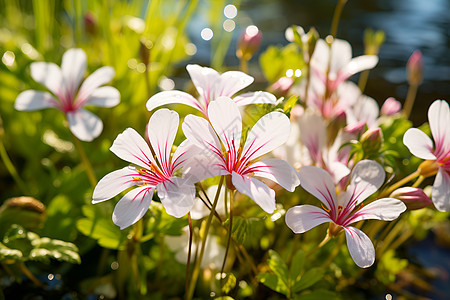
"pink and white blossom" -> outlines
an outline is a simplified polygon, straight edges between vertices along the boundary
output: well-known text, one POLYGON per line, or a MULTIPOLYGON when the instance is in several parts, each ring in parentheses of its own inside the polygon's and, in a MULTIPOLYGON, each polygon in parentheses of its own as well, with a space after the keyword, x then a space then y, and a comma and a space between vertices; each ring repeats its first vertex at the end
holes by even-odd
MULTIPOLYGON (((176 90, 170 91, 162 91, 153 96, 148 100, 146 105, 148 110, 151 111, 157 107, 164 105, 177 103, 187 105, 201 112, 208 117, 208 107, 211 102, 222 96, 231 97, 239 91, 250 85, 254 80, 254 78, 242 72, 236 71, 230 71, 220 74, 212 68, 202 67, 198 65, 190 64, 186 68, 197 90, 199 95, 198 99, 185 92, 176 90)), ((240 106, 256 103, 264 103, 275 104, 276 100, 275 96, 267 92, 260 91, 256 92, 251 92, 242 94, 232 99, 240 106)))
POLYGON ((149 208, 155 189, 168 214, 177 217, 182 217, 190 211, 194 203, 195 193, 194 183, 196 179, 189 175, 190 162, 195 153, 196 148, 191 146, 185 140, 172 154, 172 147, 177 131, 179 123, 179 117, 176 112, 166 109, 162 109, 155 112, 150 118, 147 128, 147 132, 149 139, 149 145, 134 129, 128 128, 116 138, 110 150, 120 158, 133 164, 108 174, 101 179, 94 190, 92 203, 95 204, 112 198, 118 194, 134 186, 134 188, 126 193, 117 204, 113 213, 113 222, 122 229, 131 225, 140 220, 149 208), (184 166, 182 177, 176 176, 184 166))
POLYGON ((103 107, 112 107, 116 105, 120 102, 120 94, 118 90, 109 86, 102 86, 114 77, 114 69, 108 66, 100 68, 86 78, 81 85, 86 71, 87 60, 85 52, 81 49, 69 49, 64 54, 62 60, 61 68, 54 63, 38 62, 31 63, 31 75, 34 80, 47 87, 50 92, 32 90, 28 90, 19 94, 15 102, 15 109, 22 111, 32 111, 47 108, 56 108, 62 111, 65 115, 68 121, 70 130, 79 139, 85 141, 90 141, 99 136, 102 131, 103 127, 102 121, 95 115, 83 108, 87 106, 91 105, 103 107))
POLYGON ((347 245, 351 256, 357 265, 364 268, 372 265, 375 259, 375 249, 369 237, 360 230, 349 225, 364 219, 375 219, 389 221, 396 219, 406 208, 405 204, 399 200, 391 198, 385 198, 376 200, 363 207, 362 202, 368 197, 379 189, 384 182, 385 174, 382 166, 371 160, 361 160, 352 170, 350 182, 346 190, 341 192, 337 195, 335 186, 329 173, 318 167, 306 166, 301 169, 299 174, 302 187, 322 202, 322 208, 311 205, 301 205, 290 208, 286 214, 286 224, 296 233, 303 233, 314 227, 327 222, 331 222, 344 230, 346 235, 347 245))
POLYGON ((202 153, 208 168, 207 177, 219 175, 229 175, 233 186, 240 192, 250 197, 264 210, 269 213, 275 211, 275 192, 260 180, 257 177, 271 180, 288 190, 292 192, 299 183, 298 174, 288 163, 279 159, 269 158, 256 161, 261 157, 283 144, 289 138, 290 125, 288 117, 280 112, 271 112, 260 118, 248 133, 244 146, 241 148, 240 144, 242 133, 242 119, 237 104, 228 97, 221 97, 210 103, 208 109, 209 123, 206 119, 188 114, 182 126, 185 136, 195 145, 202 148, 202 153))
POLYGON ((440 211, 450 211, 450 113, 449 104, 444 100, 437 100, 433 102, 428 111, 428 118, 431 131, 434 141, 434 147, 432 140, 422 131, 416 128, 412 128, 407 130, 403 138, 403 143, 406 145, 413 155, 423 159, 436 161, 438 168, 431 195, 432 200, 436 208, 440 211))

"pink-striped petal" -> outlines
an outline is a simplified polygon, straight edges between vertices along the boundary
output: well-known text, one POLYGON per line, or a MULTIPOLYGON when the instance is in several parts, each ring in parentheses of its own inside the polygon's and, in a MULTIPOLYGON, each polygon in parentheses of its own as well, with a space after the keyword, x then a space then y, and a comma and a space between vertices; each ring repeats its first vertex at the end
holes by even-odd
POLYGON ((432 135, 435 143, 435 150, 434 155, 440 159, 444 158, 450 155, 450 110, 449 105, 446 101, 442 100, 437 100, 432 103, 429 109, 428 114, 428 118, 432 135))
POLYGON ((87 57, 84 51, 80 49, 73 48, 66 51, 63 56, 62 61, 61 68, 65 86, 66 88, 66 92, 70 94, 75 95, 76 91, 79 87, 82 80, 86 72, 87 62, 87 57))
POLYGON ((128 166, 121 169, 112 172, 106 175, 99 181, 94 190, 92 203, 95 204, 112 198, 120 193, 125 190, 139 183, 132 178, 134 177, 138 178, 140 175, 135 168, 131 166, 128 166))
POLYGON ((119 134, 115 140, 110 148, 110 150, 120 158, 124 160, 147 169, 150 170, 152 169, 152 163, 155 167, 156 163, 153 157, 148 145, 144 139, 132 128, 127 128, 123 133, 119 134))
POLYGON ((69 112, 66 115, 69 125, 71 132, 79 139, 83 141, 91 141, 100 135, 102 131, 103 127, 102 121, 98 117, 92 113, 81 108, 75 111, 69 112))
POLYGON ((431 139, 422 131, 416 128, 411 128, 406 131, 403 138, 403 142, 413 155, 423 159, 433 160, 437 158, 433 153, 433 143, 431 139))
MULTIPOLYGON (((83 105, 85 106, 88 105, 92 105, 102 107, 113 107, 120 103, 120 94, 118 90, 116 88, 108 86, 105 86, 95 89, 86 100, 83 105)), ((78 98, 77 101, 78 103, 78 98)))
POLYGON ((262 209, 268 213, 272 213, 276 208, 275 201, 275 192, 266 185, 260 181, 256 179, 243 175, 238 174, 233 171, 232 176, 232 182, 234 186, 239 192, 248 196, 259 205, 262 209))
MULTIPOLYGON (((340 39, 335 39, 331 46, 331 57, 330 72, 333 77, 340 71, 350 63, 352 58, 352 51, 350 43, 344 40, 340 39)), ((330 78, 333 80, 336 80, 336 78, 330 78)), ((329 46, 325 44, 326 48, 329 46)), ((329 58, 327 55, 327 62, 329 58)))
POLYGON ((303 233, 321 224, 328 222, 332 222, 327 212, 322 209, 315 206, 309 205, 302 205, 300 206, 295 206, 289 209, 286 213, 285 221, 288 227, 295 233, 303 233))
POLYGON ((206 115, 206 107, 200 104, 197 99, 196 99, 191 95, 187 93, 180 91, 172 90, 174 91, 166 91, 160 92, 156 94, 149 99, 146 104, 147 110, 151 111, 156 108, 163 105, 172 104, 182 104, 187 105, 201 112, 206 115))
POLYGON ((288 140, 290 133, 290 122, 287 116, 280 112, 270 112, 259 119, 248 134, 242 153, 242 157, 249 161, 253 160, 277 148, 283 144, 288 140))
POLYGON ((270 104, 275 105, 277 100, 275 96, 273 94, 266 92, 262 91, 259 91, 255 92, 251 92, 242 94, 237 96, 233 98, 233 100, 238 106, 242 106, 252 104, 270 104))
POLYGON ((321 168, 310 166, 305 166, 300 169, 299 173, 300 183, 303 188, 321 201, 332 214, 335 214, 337 210, 337 197, 336 190, 331 177, 329 173, 321 168))
POLYGON ((130 191, 122 197, 115 207, 112 217, 113 222, 122 229, 130 226, 135 223, 142 218, 147 211, 150 205, 154 191, 154 187, 143 186, 134 189, 130 191))
POLYGON ((234 161, 238 154, 237 152, 239 148, 242 131, 242 119, 237 105, 228 97, 219 97, 208 106, 208 113, 209 119, 214 129, 228 152, 229 152, 230 160, 234 161))
POLYGON ((363 56, 356 57, 350 60, 350 62, 341 69, 340 72, 339 76, 341 81, 344 81, 353 75, 362 71, 365 70, 371 69, 375 67, 379 61, 378 56, 374 55, 361 55, 363 56))
POLYGON ((216 92, 215 97, 224 96, 230 97, 234 95, 234 94, 250 85, 254 80, 254 78, 242 72, 238 71, 229 71, 224 73, 220 76, 220 80, 216 87, 216 92))
POLYGON ((147 133, 152 147, 165 175, 169 177, 172 175, 170 159, 171 149, 177 133, 179 122, 179 115, 174 111, 166 109, 160 109, 153 113, 153 114, 150 118, 147 128, 147 133))
POLYGON ((270 158, 256 162, 249 166, 248 172, 253 172, 255 177, 257 176, 269 179, 277 183, 287 190, 293 192, 300 183, 298 174, 286 161, 279 159, 274 158, 270 158))
POLYGON ((326 145, 326 140, 327 134, 326 130, 325 121, 321 115, 307 111, 298 121, 300 132, 300 138, 302 142, 308 150, 313 161, 317 163, 321 163, 323 158, 323 152, 326 145))
POLYGON ((373 245, 369 237, 359 229, 352 227, 344 227, 345 230, 348 249, 352 258, 357 265, 362 268, 366 268, 371 266, 375 260, 375 250, 373 245))
POLYGON ((168 214, 173 216, 179 218, 187 214, 192 208, 194 203, 195 195, 195 188, 194 184, 189 181, 179 177, 171 177, 171 178, 157 185, 157 189, 158 195, 160 199, 168 214))
POLYGON ((92 93, 97 90, 97 88, 109 82, 114 78, 115 72, 113 68, 108 66, 106 66, 98 69, 86 78, 82 84, 79 90, 78 95, 78 100, 83 101, 91 96, 92 93))
POLYGON ((440 167, 434 181, 432 192, 432 201, 436 208, 440 211, 450 211, 450 166, 445 167, 440 167))
POLYGON ((58 104, 57 100, 53 97, 50 93, 46 92, 31 90, 26 90, 18 95, 14 104, 15 109, 21 111, 33 111, 48 108, 57 108, 58 104))
POLYGON ((220 81, 220 74, 212 68, 204 67, 194 64, 188 64, 186 68, 200 96, 200 101, 203 107, 207 107, 210 101, 215 100, 215 97, 219 96, 216 91, 218 85, 220 81))
POLYGON ((64 96, 65 90, 63 84, 63 76, 61 70, 57 65, 53 63, 39 62, 35 62, 30 65, 31 77, 37 82, 45 86, 54 94, 59 97, 64 96))
POLYGON ((406 205, 401 201, 397 199, 389 198, 384 198, 372 202, 359 210, 353 215, 344 222, 343 227, 361 220, 370 219, 374 219, 386 221, 391 221, 396 219, 402 213, 406 210, 406 205))

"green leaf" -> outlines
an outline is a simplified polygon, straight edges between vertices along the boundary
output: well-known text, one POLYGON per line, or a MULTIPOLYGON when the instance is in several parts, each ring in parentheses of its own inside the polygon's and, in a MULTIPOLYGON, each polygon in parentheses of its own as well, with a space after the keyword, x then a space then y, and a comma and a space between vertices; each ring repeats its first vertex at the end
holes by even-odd
POLYGON ((260 64, 264 75, 271 84, 283 76, 286 76, 286 71, 290 69, 294 71, 298 69, 302 69, 305 65, 301 54, 299 48, 296 44, 291 43, 282 48, 274 46, 269 46, 265 52, 261 54, 260 59, 260 64))
POLYGON ((160 234, 174 236, 178 236, 182 234, 182 229, 189 224, 186 217, 176 218, 167 214, 162 204, 158 202, 152 201, 149 209, 149 213, 150 217, 147 223, 145 235, 149 236, 150 233, 152 237, 155 234, 160 234))
POLYGON ((305 259, 305 255, 303 251, 300 248, 295 254, 292 259, 292 260, 289 272, 290 278, 293 282, 297 281, 297 278, 304 266, 305 259))
POLYGON ((9 260, 21 261, 23 257, 23 255, 21 251, 15 249, 11 249, 5 246, 4 244, 0 243, 0 261, 9 260))
POLYGON ((317 282, 324 276, 325 272, 323 269, 319 268, 312 268, 305 272, 300 279, 300 280, 295 282, 292 288, 292 292, 296 293, 307 288, 308 288, 313 285, 317 282))
POLYGON ((79 264, 81 261, 80 257, 78 253, 78 249, 76 245, 72 243, 62 241, 43 237, 32 241, 33 250, 31 250, 29 257, 33 260, 37 260, 48 261, 49 257, 61 261, 66 261, 71 263, 75 263, 79 264))
POLYGON ((282 294, 287 295, 288 293, 288 288, 284 282, 275 274, 269 273, 261 273, 257 275, 257 279, 262 283, 271 289, 282 294))
POLYGON ((315 290, 311 292, 306 294, 298 295, 293 299, 298 300, 316 300, 331 299, 336 300, 340 299, 337 294, 331 291, 326 290, 322 290, 318 289, 320 290, 315 290))
POLYGON ((288 269, 286 263, 285 263, 277 252, 273 250, 269 250, 269 255, 268 264, 270 268, 286 286, 287 288, 288 284, 288 278, 289 280, 288 269))
POLYGON ((283 107, 283 111, 285 114, 289 114, 293 107, 294 107, 298 100, 298 97, 296 96, 292 96, 284 102, 283 107))
MULTIPOLYGON (((233 218, 232 232, 232 236, 238 243, 242 245, 252 238, 257 235, 254 234, 260 224, 260 219, 254 218, 245 218, 237 216, 233 218)), ((228 219, 225 223, 226 226, 228 226, 228 219)))
POLYGON ((80 211, 81 210, 76 208, 71 200, 65 195, 58 195, 53 198, 49 205, 47 209, 47 220, 43 229, 40 235, 46 236, 50 236, 56 239, 63 239, 67 241, 74 241, 77 235, 76 225, 76 221, 79 217, 80 211))

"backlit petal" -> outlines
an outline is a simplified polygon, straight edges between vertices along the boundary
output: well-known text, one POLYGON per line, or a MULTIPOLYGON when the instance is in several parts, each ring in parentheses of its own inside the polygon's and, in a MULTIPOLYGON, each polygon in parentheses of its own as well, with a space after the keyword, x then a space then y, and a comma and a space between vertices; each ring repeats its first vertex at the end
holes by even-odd
POLYGON ((254 78, 242 72, 238 71, 230 71, 223 73, 220 77, 220 81, 216 89, 216 97, 223 96, 231 97, 232 96, 239 91, 250 85, 254 80, 254 78))
POLYGON ((190 182, 182 178, 178 177, 171 177, 170 179, 163 182, 157 185, 157 189, 158 195, 160 199, 168 214, 173 216, 179 218, 187 214, 192 208, 194 203, 195 195, 195 186, 190 182))
POLYGON ((118 194, 123 191, 137 184, 133 177, 139 177, 140 175, 134 167, 128 166, 121 169, 112 172, 106 175, 99 181, 94 190, 92 203, 94 204, 110 199, 118 194))
POLYGON ((163 91, 156 94, 149 99, 146 104, 147 110, 151 111, 156 108, 163 105, 172 104, 176 103, 181 104, 187 105, 194 108, 198 110, 204 114, 206 114, 206 108, 201 106, 197 99, 196 99, 191 95, 187 93, 180 91, 172 90, 174 91, 163 91))
POLYGON ((238 106, 242 106, 250 104, 255 104, 259 103, 268 104, 275 104, 277 99, 276 98, 273 94, 266 92, 260 91, 256 91, 258 92, 251 92, 242 94, 237 96, 233 98, 233 100, 238 106))
POLYGON ((272 213, 276 208, 275 201, 275 192, 266 185, 260 181, 256 179, 246 176, 240 175, 233 171, 232 176, 232 182, 236 189, 241 193, 246 195, 256 202, 262 209, 268 213, 272 213))
POLYGON ((323 223, 332 221, 329 216, 327 212, 322 209, 315 206, 309 205, 302 205, 300 206, 295 206, 289 209, 286 213, 285 221, 288 227, 295 233, 303 233, 323 223))
POLYGON ((267 159, 256 162, 249 166, 249 171, 253 172, 255 176, 263 177, 271 180, 277 183, 287 190, 293 192, 300 183, 299 177, 297 172, 285 161, 280 159, 272 158, 271 159, 267 159))
POLYGON ((373 245, 369 237, 359 229, 352 227, 344 227, 345 230, 348 249, 353 260, 359 267, 364 268, 371 266, 375 260, 375 250, 373 245))
POLYGON ((403 142, 413 155, 423 159, 427 159, 432 160, 436 159, 436 157, 433 153, 433 143, 431 139, 422 131, 416 128, 411 128, 406 131, 403 138, 403 142))
POLYGON ((449 105, 446 101, 442 100, 435 100, 431 105, 428 112, 428 118, 432 135, 436 146, 435 149, 435 155, 440 158, 450 155, 450 110, 449 105))
POLYGON ((118 90, 116 88, 108 86, 104 86, 96 89, 91 93, 87 100, 83 105, 92 105, 102 107, 113 107, 120 103, 120 94, 118 90))
POLYGON ((242 157, 246 158, 249 161, 257 158, 277 148, 283 144, 288 140, 290 133, 290 122, 287 116, 280 112, 270 112, 259 119, 248 134, 242 153, 242 157))
POLYGON ((347 65, 342 68, 339 75, 341 80, 343 81, 355 74, 361 72, 361 71, 370 69, 374 68, 377 64, 379 60, 377 56, 375 55, 361 55, 363 56, 356 57, 352 59, 351 60, 347 65))
POLYGON ((18 95, 14 104, 15 109, 21 111, 31 111, 38 110, 46 108, 57 107, 57 101, 50 93, 46 92, 31 90, 26 90, 18 95))
POLYGON ((62 61, 61 68, 64 80, 66 91, 71 94, 75 94, 76 90, 78 89, 83 78, 86 72, 87 62, 87 57, 85 53, 82 49, 77 49, 73 48, 66 51, 63 56, 62 61))
POLYGON ((147 211, 151 203, 154 190, 155 189, 144 186, 133 189, 126 194, 117 204, 113 212, 112 219, 114 223, 122 229, 123 229, 135 223, 142 218, 147 211))
POLYGON ((440 211, 450 211, 450 170, 445 170, 445 168, 441 167, 438 172, 435 178, 432 191, 432 201, 436 208, 440 211))
POLYGON ((310 166, 304 166, 299 170, 300 183, 303 188, 321 201, 325 205, 328 210, 332 210, 332 212, 336 210, 336 206, 337 198, 335 186, 331 177, 329 173, 321 168, 310 166))
POLYGON ((66 115, 69 123, 69 127, 73 134, 79 139, 83 141, 91 141, 100 135, 102 131, 103 127, 102 121, 98 117, 92 113, 86 110, 82 109, 77 110, 72 112, 68 112, 66 115))
POLYGON ((220 80, 220 74, 212 68, 204 67, 194 64, 188 64, 186 68, 200 96, 202 106, 206 108, 210 101, 214 100, 217 95, 216 90, 220 80))
POLYGON ((154 159, 147 143, 135 130, 131 128, 127 128, 123 133, 119 134, 115 140, 110 148, 110 150, 120 158, 124 160, 134 164, 145 168, 150 170, 152 168, 151 163, 157 165, 154 159))
POLYGON ((401 201, 397 199, 389 198, 384 198, 372 202, 359 210, 346 221, 345 226, 358 221, 368 219, 374 219, 386 221, 391 221, 397 218, 400 214, 406 210, 406 205, 401 201))
POLYGON ((80 88, 78 94, 78 99, 83 100, 89 97, 93 92, 97 90, 97 88, 109 82, 114 78, 115 72, 113 68, 108 66, 106 66, 98 69, 85 79, 80 88))
POLYGON ((65 91, 63 84, 63 76, 61 70, 57 65, 53 63, 39 62, 35 62, 30 65, 31 77, 37 82, 45 86, 52 92, 59 97, 63 96, 65 91))

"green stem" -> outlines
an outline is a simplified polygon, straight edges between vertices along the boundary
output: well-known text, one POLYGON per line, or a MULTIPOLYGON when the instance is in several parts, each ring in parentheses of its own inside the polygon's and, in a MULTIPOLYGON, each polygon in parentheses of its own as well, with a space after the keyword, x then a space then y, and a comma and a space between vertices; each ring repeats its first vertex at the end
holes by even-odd
POLYGON ((233 198, 230 194, 230 204, 229 223, 228 236, 225 254, 224 256, 223 263, 221 268, 220 277, 221 287, 223 287, 223 279, 224 279, 222 275, 224 272, 226 262, 230 246, 232 231, 233 211, 232 213, 233 205, 233 198))
POLYGON ((378 251, 377 253, 377 257, 382 257, 383 253, 386 251, 397 236, 401 231, 403 228, 404 221, 403 223, 402 221, 404 220, 399 220, 395 225, 390 231, 384 240, 383 239, 382 245, 378 251))
POLYGON ((79 155, 80 155, 81 160, 91 184, 94 189, 97 184, 97 180, 91 164, 88 158, 80 141, 74 136, 73 137, 75 146, 79 155))
POLYGON ((339 0, 335 9, 333 17, 332 24, 331 28, 330 33, 331 36, 336 37, 337 31, 338 26, 340 18, 343 8, 347 1, 348 0, 339 0))
POLYGON ((420 174, 420 170, 416 170, 416 171, 405 177, 397 182, 391 186, 379 196, 381 198, 389 195, 395 190, 400 187, 419 176, 420 174))
POLYGON ((327 243, 331 240, 331 236, 327 233, 326 237, 314 248, 307 253, 306 256, 307 257, 313 254, 327 243))
POLYGON ((215 197, 212 208, 207 220, 204 232, 203 232, 201 249, 193 271, 192 276, 186 297, 187 300, 191 300, 193 296, 195 287, 197 282, 200 271, 201 262, 203 257, 206 245, 207 237, 209 230, 219 198, 220 191, 222 187, 224 179, 224 176, 221 176, 218 188, 215 197))
POLYGON ((421 175, 420 175, 418 179, 416 181, 412 186, 412 187, 417 188, 422 182, 425 178, 425 176, 421 175))
POLYGON ((365 88, 367 83, 369 74, 369 70, 363 70, 365 71, 361 72, 358 83, 358 85, 361 91, 361 93, 364 93, 365 88))
POLYGON ((403 114, 406 119, 409 119, 416 96, 418 88, 418 84, 410 84, 405 102, 403 108, 403 114))
POLYGON ((247 74, 248 74, 248 61, 246 59, 242 58, 240 60, 240 67, 241 71, 247 74))
POLYGON ((321 267, 325 269, 333 260, 336 257, 340 250, 342 244, 344 240, 342 234, 339 238, 339 239, 333 250, 333 251, 328 258, 321 267))
POLYGON ((36 285, 40 287, 44 287, 44 284, 37 279, 34 275, 26 266, 22 261, 21 263, 19 263, 20 270, 24 273, 24 275, 28 278, 36 285))
POLYGON ((185 294, 187 295, 188 290, 189 286, 189 271, 191 260, 193 234, 193 230, 191 216, 189 211, 188 215, 189 233, 189 234, 188 255, 186 268, 185 283, 185 294))
POLYGON ((0 137, 0 155, 3 162, 4 163, 6 168, 16 183, 24 194, 29 194, 28 188, 27 187, 24 182, 20 177, 17 171, 9 157, 6 149, 3 143, 3 137, 0 137))

